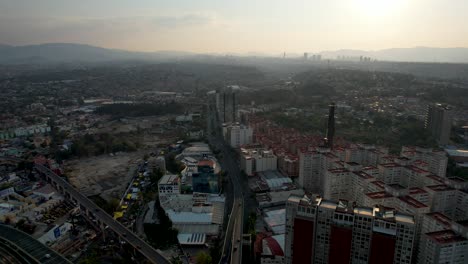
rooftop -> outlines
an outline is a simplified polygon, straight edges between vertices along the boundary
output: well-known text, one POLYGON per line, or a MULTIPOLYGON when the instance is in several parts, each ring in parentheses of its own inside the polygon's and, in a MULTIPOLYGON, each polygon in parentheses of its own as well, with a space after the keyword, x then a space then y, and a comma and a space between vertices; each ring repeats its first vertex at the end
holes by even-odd
POLYGON ((166 174, 160 179, 159 184, 177 184, 179 182, 179 178, 178 175, 174 175, 166 174))
POLYGON ((328 172, 333 173, 339 173, 350 172, 346 169, 344 168, 338 168, 334 169, 329 169, 328 172))
POLYGON ((360 177, 364 179, 369 179, 373 178, 373 177, 365 172, 361 171, 356 171, 358 172, 352 172, 355 174, 360 177))
POLYGON ((379 166, 387 168, 391 168, 400 167, 402 166, 396 163, 386 163, 384 164, 379 164, 379 166))
POLYGON ((384 191, 382 191, 378 192, 366 193, 365 195, 372 199, 376 199, 389 198, 394 196, 392 195, 391 194, 384 191))
POLYGON ((48 195, 49 194, 53 194, 56 190, 49 184, 46 185, 38 189, 34 190, 34 192, 48 195))
POLYGON ((319 205, 321 207, 322 207, 335 210, 338 206, 337 202, 328 200, 324 200, 322 199, 319 205))
POLYGON ((374 166, 365 166, 367 167, 363 167, 362 170, 374 170, 378 168, 374 166))
POLYGON ((441 177, 436 175, 430 174, 432 175, 427 175, 426 177, 439 182, 442 183, 444 182, 444 179, 441 177))
POLYGON ((397 212, 394 217, 397 222, 403 222, 411 224, 415 224, 415 221, 414 216, 406 214, 404 214, 397 212))
POLYGON ((467 239, 455 233, 454 231, 450 230, 443 230, 441 231, 433 232, 425 234, 429 237, 429 238, 440 244, 447 244, 465 241, 467 241, 467 239))
POLYGON ((182 212, 175 212, 175 211, 171 209, 166 211, 166 213, 170 219, 174 224, 211 224, 212 222, 212 213, 204 213, 182 212))
POLYGON ((415 208, 423 208, 428 207, 428 206, 424 204, 409 196, 405 196, 401 197, 398 197, 398 199, 410 205, 415 208))
POLYGON ((404 161, 409 161, 410 159, 406 157, 399 157, 396 159, 404 161))
POLYGON ((385 183, 382 181, 374 181, 370 183, 374 185, 375 185, 380 188, 383 189, 385 189, 385 183))
POLYGON ((263 255, 284 256, 284 248, 285 236, 286 235, 282 234, 281 235, 277 235, 269 237, 264 238, 263 243, 263 255))
POLYGON ((452 177, 448 178, 448 179, 454 182, 463 183, 467 182, 466 181, 465 179, 458 177, 452 177))
POLYGON ((198 166, 205 166, 214 167, 214 163, 215 164, 213 160, 203 159, 205 160, 202 160, 198 162, 198 166))
POLYGON ((427 171, 412 165, 407 166, 405 167, 407 168, 414 172, 419 173, 430 173, 427 171))
POLYGON ((409 189, 409 194, 411 195, 420 194, 427 193, 427 191, 421 188, 417 187, 412 187, 410 188, 409 189))
POLYGON ((456 190, 444 184, 440 184, 442 185, 435 185, 425 187, 436 192, 447 191, 449 191, 456 190))
POLYGON ((406 189, 405 187, 399 184, 395 183, 396 184, 389 184, 388 186, 395 190, 402 190, 406 189))
POLYGON ((292 184, 292 179, 283 175, 279 172, 275 170, 269 170, 267 171, 258 172, 258 176, 265 182, 266 182, 269 188, 279 188, 286 185, 291 184, 292 184))
POLYGON ((206 241, 206 234, 198 233, 192 233, 190 234, 178 234, 177 236, 178 240, 181 245, 203 245, 206 241))
POLYGON ((355 207, 354 210, 354 214, 369 216, 373 216, 373 209, 368 207, 355 207))
POLYGON ((450 218, 444 214, 439 212, 431 212, 433 213, 428 213, 427 216, 433 219, 446 226, 446 227, 450 227, 452 222, 450 218))

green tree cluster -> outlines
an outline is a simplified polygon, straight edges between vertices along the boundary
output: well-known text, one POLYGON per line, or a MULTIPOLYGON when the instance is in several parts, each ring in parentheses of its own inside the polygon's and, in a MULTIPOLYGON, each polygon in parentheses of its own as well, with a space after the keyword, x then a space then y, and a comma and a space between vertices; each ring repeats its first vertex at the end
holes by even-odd
POLYGON ((178 231, 172 227, 172 223, 169 218, 161 207, 158 201, 156 201, 155 206, 158 213, 159 220, 159 224, 150 224, 148 223, 144 224, 144 231, 148 239, 155 248, 159 248, 164 249, 178 244, 177 235, 178 235, 178 231))
POLYGON ((99 195, 96 195, 88 197, 92 200, 92 201, 102 209, 107 212, 107 213, 112 215, 119 205, 119 200, 115 198, 110 199, 112 200, 107 201, 104 199, 99 195))
POLYGON ((88 156, 105 154, 117 152, 121 151, 125 152, 136 151, 137 149, 137 144, 129 139, 129 136, 125 134, 118 136, 107 133, 100 134, 94 134, 96 135, 87 134, 73 141, 70 152, 65 151, 64 153, 58 154, 64 157, 67 157, 67 155, 71 155, 79 157, 84 157, 88 156))
POLYGON ((468 168, 464 167, 460 167, 456 165, 456 162, 452 159, 449 158, 447 168, 447 175, 453 177, 458 177, 468 180, 468 168))
POLYGON ((106 114, 115 116, 120 117, 129 117, 150 116, 181 113, 183 109, 182 105, 174 102, 168 102, 170 103, 158 104, 150 104, 146 103, 142 104, 110 104, 101 106, 95 110, 97 114, 106 114))
POLYGON ((210 255, 203 251, 200 251, 196 256, 196 264, 212 264, 212 257, 210 255))
POLYGON ((175 159, 176 155, 175 153, 170 153, 165 157, 166 163, 166 169, 170 172, 174 173, 178 173, 182 171, 184 167, 184 165, 179 161, 178 161, 175 159))

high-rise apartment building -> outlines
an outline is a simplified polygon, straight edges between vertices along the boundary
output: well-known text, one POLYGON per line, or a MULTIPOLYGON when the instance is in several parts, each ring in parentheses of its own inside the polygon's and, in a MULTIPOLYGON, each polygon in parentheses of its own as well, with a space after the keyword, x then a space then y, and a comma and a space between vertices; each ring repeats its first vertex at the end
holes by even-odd
POLYGON ((407 146, 403 146, 400 155, 403 157, 409 158, 412 162, 413 165, 417 165, 421 168, 424 167, 424 169, 436 175, 441 177, 445 177, 446 173, 447 166, 448 160, 447 154, 442 150, 436 150, 429 148, 424 148, 407 146), (424 162, 424 166, 420 166, 423 164, 424 162))
POLYGON ((431 209, 431 212, 441 212, 449 216, 449 217, 453 217, 455 212, 457 196, 457 190, 444 184, 436 185, 426 186, 425 189, 429 195, 429 205, 431 209))
POLYGON ((413 217, 385 207, 359 207, 353 203, 343 200, 337 202, 320 198, 315 198, 295 196, 291 196, 287 201, 286 209, 285 263, 298 264, 317 263, 380 263, 411 263, 415 229, 415 222, 413 217))
POLYGON ((418 263, 436 264, 451 263, 457 263, 464 264, 468 263, 468 239, 455 233, 454 231, 450 230, 443 230, 424 234, 423 233, 421 239, 426 241, 422 249, 421 254, 419 258, 418 263))
POLYGON ((277 170, 277 157, 273 154, 272 150, 262 149, 247 149, 241 148, 241 152, 240 165, 241 169, 249 176, 253 176, 256 172, 260 172, 270 170, 277 170))
POLYGON ((425 122, 425 127, 437 141, 440 145, 444 145, 448 144, 450 136, 451 126, 451 119, 449 109, 447 106, 440 104, 436 104, 434 105, 429 105, 427 111, 425 122))
POLYGON ((455 222, 443 213, 437 212, 424 214, 422 222, 421 235, 419 241, 419 248, 417 260, 417 264, 425 264, 434 263, 438 264, 443 263, 457 263, 464 264, 468 263, 468 226, 467 221, 455 222))
POLYGON ((308 191, 317 193, 320 191, 321 181, 321 153, 314 151, 304 151, 299 153, 299 171, 298 184, 303 188, 308 191))
POLYGON ((225 140, 231 147, 236 148, 237 148, 243 145, 250 144, 252 143, 253 139, 253 131, 251 127, 239 124, 240 123, 234 123, 236 124, 227 125, 223 125, 223 133, 225 140))

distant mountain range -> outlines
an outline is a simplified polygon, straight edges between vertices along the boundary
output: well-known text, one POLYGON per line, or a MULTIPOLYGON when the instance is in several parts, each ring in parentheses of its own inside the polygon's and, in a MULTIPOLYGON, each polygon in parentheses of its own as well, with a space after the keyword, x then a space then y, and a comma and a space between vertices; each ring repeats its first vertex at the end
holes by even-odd
POLYGON ((173 59, 192 55, 194 53, 173 51, 145 52, 137 52, 122 50, 102 48, 83 44, 61 43, 49 43, 46 44, 19 46, 0 45, 0 63, 24 63, 39 62, 43 63, 52 62, 97 62, 121 60, 148 60, 173 59))
MULTIPOLYGON (((161 60, 176 59, 193 56, 204 55, 189 52, 173 51, 143 52, 138 52, 104 48, 81 44, 61 43, 51 43, 47 44, 19 46, 0 45, 0 63, 4 64, 13 63, 82 62, 97 62, 121 60, 161 60)), ((390 61, 423 62, 437 62, 468 63, 468 48, 441 48, 415 47, 413 48, 398 48, 373 51, 355 50, 350 50, 324 51, 319 53, 325 58, 335 59, 339 56, 356 57, 364 56, 379 60, 390 61)), ((262 53, 250 52, 242 56, 269 56, 262 53)), ((211 54, 211 56, 222 56, 220 55, 211 54)), ((292 57, 288 54, 288 58, 292 57)))

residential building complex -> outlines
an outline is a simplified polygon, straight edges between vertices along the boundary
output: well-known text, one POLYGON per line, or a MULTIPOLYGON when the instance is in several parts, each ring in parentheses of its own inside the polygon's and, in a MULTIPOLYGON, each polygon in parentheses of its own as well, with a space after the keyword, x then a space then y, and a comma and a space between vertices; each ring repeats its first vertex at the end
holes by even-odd
POLYGON ((353 203, 344 200, 336 201, 327 200, 320 198, 312 198, 308 196, 291 196, 287 202, 286 211, 285 263, 411 263, 413 251, 413 243, 415 239, 415 221, 413 216, 382 206, 376 207, 360 207, 353 203))
POLYGON ((249 176, 251 176, 258 172, 269 170, 277 170, 277 157, 273 154, 271 150, 259 149, 255 149, 241 148, 241 152, 240 165, 242 170, 249 176))
POLYGON ((234 148, 238 148, 244 145, 251 144, 253 141, 253 129, 248 126, 242 125, 238 123, 233 123, 235 124, 224 124, 223 127, 223 135, 225 139, 225 140, 230 146, 234 148))

